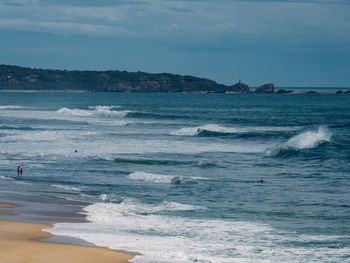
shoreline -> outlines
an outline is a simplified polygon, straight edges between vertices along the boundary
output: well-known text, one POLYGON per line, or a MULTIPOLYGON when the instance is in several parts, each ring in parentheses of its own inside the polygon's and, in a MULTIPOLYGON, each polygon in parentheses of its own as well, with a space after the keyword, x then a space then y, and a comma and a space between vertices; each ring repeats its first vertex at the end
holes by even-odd
MULTIPOLYGON (((58 242, 46 240, 54 237, 58 237, 44 230, 54 227, 52 224, 38 223, 0 219, 0 261, 11 262, 38 263, 50 262, 53 263, 59 263, 63 262, 70 263, 92 263, 96 262, 113 263, 127 263, 135 257, 132 254, 101 247, 77 244, 73 242, 65 242, 63 237, 62 242, 58 242)), ((0 203, 0 216, 13 216, 17 214, 7 211, 12 208, 19 207, 18 205, 9 203, 0 203)))
POLYGON ((334 87, 326 88, 313 87, 307 88, 303 87, 299 88, 289 88, 281 87, 275 88, 275 93, 255 93, 255 87, 252 87, 250 93, 232 92, 222 92, 200 91, 196 91, 188 92, 190 91, 182 92, 111 92, 99 91, 81 90, 77 90, 69 89, 65 90, 39 89, 41 90, 33 89, 0 89, 0 93, 4 92, 5 93, 41 93, 39 92, 48 93, 104 93, 131 94, 129 93, 136 94, 195 94, 252 94, 265 95, 263 94, 272 95, 274 94, 279 95, 284 95, 303 94, 310 95, 307 93, 326 94, 335 94, 339 95, 337 92, 341 90, 340 94, 347 95, 350 90, 350 88, 340 88, 334 87), (280 90, 292 90, 293 92, 279 94, 276 92, 280 90))

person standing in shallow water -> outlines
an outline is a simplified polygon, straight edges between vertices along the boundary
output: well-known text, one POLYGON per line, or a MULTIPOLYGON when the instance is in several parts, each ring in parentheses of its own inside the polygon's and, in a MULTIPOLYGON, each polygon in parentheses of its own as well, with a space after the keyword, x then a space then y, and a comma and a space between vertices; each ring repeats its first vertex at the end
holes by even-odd
POLYGON ((20 166, 18 166, 17 169, 17 176, 19 176, 20 172, 20 166))
POLYGON ((20 168, 20 175, 23 176, 23 170, 24 169, 20 168))

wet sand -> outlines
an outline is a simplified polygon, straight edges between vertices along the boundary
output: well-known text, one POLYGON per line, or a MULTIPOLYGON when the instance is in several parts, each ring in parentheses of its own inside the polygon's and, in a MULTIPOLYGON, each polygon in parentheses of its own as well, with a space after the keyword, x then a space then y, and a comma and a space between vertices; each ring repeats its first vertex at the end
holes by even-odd
MULTIPOLYGON (((133 255, 119 252, 106 248, 90 246, 84 246, 72 244, 67 244, 42 241, 38 239, 46 239, 52 237, 53 235, 47 232, 41 231, 44 229, 52 228, 52 225, 48 224, 22 222, 6 220, 0 220, 0 262, 13 263, 21 262, 22 263, 63 263, 61 262, 70 263, 93 263, 97 262, 110 263, 126 263, 134 257, 133 255)), ((7 203, 0 203, 0 209, 15 207, 17 206, 7 203)), ((2 215, 8 215, 13 213, 6 211, 2 211, 2 215)))

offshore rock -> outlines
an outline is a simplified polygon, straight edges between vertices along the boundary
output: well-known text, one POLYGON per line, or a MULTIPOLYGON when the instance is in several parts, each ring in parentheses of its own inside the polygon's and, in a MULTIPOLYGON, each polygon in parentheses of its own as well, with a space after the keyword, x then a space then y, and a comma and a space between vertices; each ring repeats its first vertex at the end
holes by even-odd
POLYGON ((275 93, 278 94, 283 94, 292 93, 295 91, 293 90, 280 89, 275 93))
POLYGON ((318 91, 311 90, 309 91, 307 91, 306 94, 316 94, 317 92, 318 91))
POLYGON ((249 93, 250 91, 250 89, 248 85, 244 83, 243 83, 239 80, 240 81, 235 84, 229 87, 228 91, 230 92, 245 93, 249 93))
POLYGON ((274 84, 272 83, 267 83, 269 84, 265 84, 259 87, 255 90, 255 93, 266 93, 271 94, 269 93, 274 93, 274 84))

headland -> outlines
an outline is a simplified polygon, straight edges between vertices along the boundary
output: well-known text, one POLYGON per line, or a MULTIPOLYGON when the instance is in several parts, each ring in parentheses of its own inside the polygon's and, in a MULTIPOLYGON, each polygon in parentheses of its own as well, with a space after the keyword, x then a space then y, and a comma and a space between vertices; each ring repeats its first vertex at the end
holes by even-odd
POLYGON ((0 91, 51 91, 56 92, 60 91, 73 92, 108 92, 131 93, 157 93, 159 92, 168 93, 234 93, 279 94, 302 93, 308 94, 315 93, 334 93, 350 94, 350 89, 346 88, 340 89, 327 89, 313 88, 297 89, 276 88, 273 83, 264 84, 258 87, 251 88, 240 80, 236 83, 232 85, 227 85, 221 84, 209 79, 186 75, 182 75, 166 73, 161 73, 131 72, 115 70, 99 71, 62 70, 52 69, 43 69, 24 67, 9 65, 0 65, 0 91))

